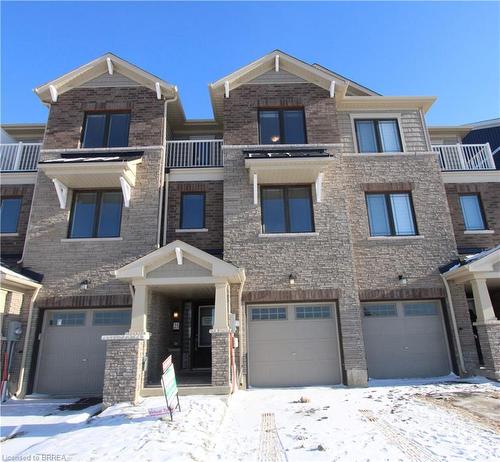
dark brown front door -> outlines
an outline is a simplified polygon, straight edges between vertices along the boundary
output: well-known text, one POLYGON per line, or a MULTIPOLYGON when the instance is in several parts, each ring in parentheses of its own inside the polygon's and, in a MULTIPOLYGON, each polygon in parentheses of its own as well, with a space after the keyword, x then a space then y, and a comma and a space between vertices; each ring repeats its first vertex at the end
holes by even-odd
POLYGON ((193 360, 192 359, 193 368, 211 368, 211 336, 210 331, 213 327, 214 309, 214 305, 200 305, 195 312, 195 316, 193 317, 194 337, 193 360))

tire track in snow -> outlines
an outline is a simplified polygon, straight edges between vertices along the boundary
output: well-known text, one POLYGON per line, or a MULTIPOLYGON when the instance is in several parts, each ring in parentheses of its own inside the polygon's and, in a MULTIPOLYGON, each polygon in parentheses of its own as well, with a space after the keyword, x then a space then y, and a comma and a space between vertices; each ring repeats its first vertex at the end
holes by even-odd
POLYGON ((274 413, 263 413, 261 419, 261 427, 259 451, 259 462, 287 462, 287 457, 277 431, 274 413))
POLYGON ((382 419, 377 418, 372 411, 364 409, 358 410, 365 420, 372 423, 382 432, 389 442, 393 443, 397 447, 413 461, 418 462, 440 462, 443 461, 432 452, 420 444, 410 439, 401 431, 382 419))

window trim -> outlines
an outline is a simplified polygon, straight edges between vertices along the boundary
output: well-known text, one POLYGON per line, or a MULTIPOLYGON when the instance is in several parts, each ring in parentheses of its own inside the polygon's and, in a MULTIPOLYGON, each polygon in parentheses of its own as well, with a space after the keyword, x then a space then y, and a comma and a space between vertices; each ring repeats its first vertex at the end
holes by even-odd
POLYGON ((356 117, 354 120, 354 126, 356 138, 356 145, 358 153, 363 154, 369 154, 372 152, 365 152, 361 151, 360 147, 360 143, 358 129, 358 122, 373 122, 375 130, 375 138, 377 147, 377 151, 374 153, 391 154, 396 154, 399 152, 405 152, 403 144, 401 135, 400 122, 398 118, 390 117, 381 118, 381 117, 372 118, 368 118, 356 117), (396 123, 399 144, 401 151, 384 151, 380 134, 379 126, 379 122, 383 122, 385 121, 390 121, 396 123))
POLYGON ((420 236, 419 232, 417 222, 413 200, 412 193, 411 191, 370 191, 365 193, 365 201, 367 214, 369 233, 369 237, 374 238, 389 238, 411 237, 420 236), (410 206, 415 234, 396 234, 396 231, 392 206, 390 200, 390 196, 394 194, 408 194, 410 206), (372 234, 371 222, 370 221, 368 197, 370 195, 383 195, 389 222, 389 226, 391 234, 387 235, 376 235, 372 234))
MULTIPOLYGON (((97 110, 93 111, 91 110, 89 111, 85 111, 80 140, 80 148, 86 148, 84 145, 84 140, 86 132, 87 120, 89 115, 105 115, 105 123, 103 139, 103 145, 93 149, 100 149, 109 148, 109 128, 110 124, 111 116, 115 114, 129 114, 129 121, 127 129, 127 142, 126 146, 112 147, 118 149, 122 147, 128 147, 129 145, 130 126, 131 118, 131 110, 117 110, 105 111, 97 110)), ((86 149, 92 149, 91 147, 86 149)))
POLYGON ((180 230, 180 232, 184 232, 196 230, 197 231, 206 229, 206 191, 182 191, 181 194, 180 202, 179 223, 179 227, 176 231, 180 230), (183 200, 186 195, 203 195, 203 222, 201 228, 186 228, 182 227, 183 223, 184 209, 184 202, 183 200))
POLYGON ((468 192, 464 193, 458 193, 458 200, 460 207, 463 222, 464 226, 464 232, 477 232, 486 231, 490 230, 487 220, 480 192, 468 192), (480 213, 483 223, 483 228, 479 229, 471 229, 467 228, 464 210, 462 205, 461 196, 473 196, 477 197, 480 213))
POLYGON ((278 112, 279 125, 280 135, 280 141, 277 143, 271 143, 271 145, 283 145, 290 144, 284 138, 285 133, 284 128, 284 118, 283 113, 286 111, 302 111, 303 121, 303 125, 304 143, 298 143, 298 145, 304 144, 308 144, 307 131, 307 127, 304 106, 291 106, 289 107, 259 107, 257 119, 258 123, 258 130, 259 144, 263 144, 261 137, 261 122, 260 116, 261 112, 276 111, 278 112))
POLYGON ((314 209, 311 185, 307 184, 267 185, 261 185, 260 190, 261 227, 261 234, 267 235, 284 234, 297 234, 299 235, 315 233, 314 209), (311 230, 307 231, 291 231, 290 224, 290 214, 288 196, 288 188, 301 187, 306 188, 309 192, 309 197, 311 216, 311 230), (283 189, 284 210, 285 220, 285 230, 277 232, 269 232, 268 230, 264 230, 264 221, 263 202, 264 198, 263 191, 266 189, 283 189))
POLYGON ((110 239, 117 240, 117 238, 121 238, 121 227, 123 216, 123 197, 121 189, 111 188, 109 189, 77 189, 72 191, 72 202, 69 219, 69 223, 67 235, 67 240, 77 240, 110 239), (92 236, 88 237, 71 237, 75 207, 76 203, 76 199, 79 193, 96 193, 96 206, 94 211, 92 236), (99 218, 102 202, 102 194, 108 192, 119 192, 122 199, 120 209, 119 232, 117 236, 109 236, 103 237, 97 235, 99 223, 99 218))
POLYGON ((0 229, 0 235, 7 237, 7 235, 13 236, 14 235, 18 235, 19 233, 19 225, 21 214, 23 203, 23 196, 21 195, 5 195, 7 196, 2 196, 0 200, 0 208, 4 200, 13 199, 19 199, 19 209, 17 217, 16 226, 14 231, 9 231, 3 232, 2 233, 0 229))

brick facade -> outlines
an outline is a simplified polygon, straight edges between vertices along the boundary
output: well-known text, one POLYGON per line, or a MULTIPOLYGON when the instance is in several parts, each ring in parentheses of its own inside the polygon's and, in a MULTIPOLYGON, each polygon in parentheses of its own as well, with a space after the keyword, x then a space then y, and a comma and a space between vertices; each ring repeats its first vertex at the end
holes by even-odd
POLYGON ((455 234, 456 243, 459 250, 464 253, 471 253, 466 249, 490 248, 500 244, 500 183, 450 183, 445 185, 447 197, 455 234), (486 222, 487 229, 494 231, 494 234, 484 234, 480 233, 464 234, 465 229, 464 220, 460 203, 460 194, 476 193, 479 194, 482 204, 486 222))
POLYGON ((0 187, 0 194, 2 198, 15 197, 21 197, 22 199, 21 206, 17 228, 16 235, 0 235, 1 243, 1 252, 2 258, 7 259, 18 260, 22 254, 27 230, 33 195, 34 185, 30 184, 24 184, 8 185, 2 184, 0 187))
POLYGON ((486 371, 486 376, 494 380, 500 380, 500 321, 483 324, 475 323, 481 345, 481 349, 483 356, 484 363, 486 371))
POLYGON ((166 244, 177 239, 181 240, 202 250, 222 256, 223 242, 223 181, 201 181, 199 182, 170 182, 168 188, 168 207, 167 230, 167 240, 166 244), (181 197, 184 192, 201 192, 205 194, 205 224, 206 232, 175 232, 180 229, 181 213, 181 197))

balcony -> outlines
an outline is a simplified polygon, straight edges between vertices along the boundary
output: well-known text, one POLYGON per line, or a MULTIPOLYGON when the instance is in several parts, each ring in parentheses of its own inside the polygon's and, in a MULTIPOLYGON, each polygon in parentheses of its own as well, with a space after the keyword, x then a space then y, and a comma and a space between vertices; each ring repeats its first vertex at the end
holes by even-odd
POLYGON ((18 143, 0 144, 0 171, 5 172, 21 172, 36 171, 39 159, 41 143, 24 143, 20 142, 18 143))
POLYGON ((466 144, 444 145, 432 145, 433 151, 439 154, 439 158, 440 166, 443 171, 465 171, 488 170, 495 170, 495 165, 491 150, 489 143, 484 144, 466 144))
POLYGON ((188 168, 219 167, 223 167, 223 159, 222 150, 223 140, 177 140, 167 142, 167 168, 188 168))

